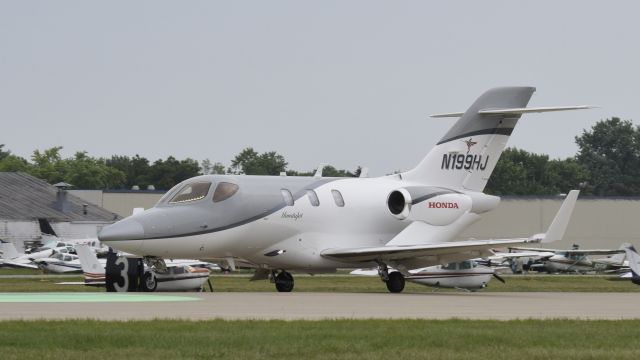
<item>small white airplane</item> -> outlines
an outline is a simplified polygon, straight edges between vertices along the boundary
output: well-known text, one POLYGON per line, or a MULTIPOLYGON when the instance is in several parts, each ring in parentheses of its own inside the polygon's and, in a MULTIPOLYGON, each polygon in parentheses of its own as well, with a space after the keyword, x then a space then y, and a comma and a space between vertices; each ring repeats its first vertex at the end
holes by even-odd
MULTIPOLYGON (((175 262, 167 262, 165 271, 158 271, 154 269, 146 268, 143 277, 142 287, 144 291, 152 292, 155 291, 185 291, 202 290, 205 282, 209 279, 210 271, 206 266, 210 266, 211 264, 193 260, 179 260, 175 262)), ((81 264, 85 279, 84 284, 91 286, 105 286, 106 271, 105 273, 106 260, 102 259, 98 259, 94 252, 87 245, 77 244, 76 248, 81 264)))
POLYGON ((28 254, 18 252, 14 244, 0 239, 0 251, 2 251, 2 259, 0 259, 0 266, 17 267, 23 268, 38 269, 38 265, 34 264, 34 260, 51 256, 55 250, 51 249, 44 249, 40 251, 28 254))
POLYGON ((606 271, 615 270, 625 266, 625 248, 630 244, 622 244, 620 248, 616 250, 612 249, 585 249, 583 250, 576 248, 568 250, 537 248, 521 247, 512 247, 511 250, 518 251, 508 254, 501 254, 506 258, 519 256, 519 250, 528 253, 539 251, 541 264, 534 264, 530 268, 541 268, 550 273, 565 272, 584 273, 594 271, 606 271), (588 257, 594 255, 609 255, 608 257, 599 259, 588 257))
MULTIPOLYGON (((410 275, 405 276, 405 280, 420 284, 438 288, 451 288, 474 292, 486 287, 493 276, 504 284, 505 280, 497 273, 495 268, 480 265, 476 262, 472 260, 466 260, 462 262, 434 266, 418 269, 410 270, 410 275)), ((351 274, 355 275, 378 276, 377 269, 370 269, 366 270, 358 269, 351 272, 351 274)))
MULTIPOLYGON (((82 271, 80 261, 78 256, 67 252, 54 250, 54 254, 49 257, 36 259, 33 261, 38 267, 46 272, 57 273, 65 273, 80 272, 82 271)), ((66 250, 65 248, 60 250, 66 250)))
MULTIPOLYGON (((546 233, 520 239, 455 240, 461 232, 499 204, 500 198, 482 192, 510 136, 522 114, 555 111, 586 109, 591 106, 526 107, 536 88, 530 87, 506 87, 492 89, 481 95, 466 112, 442 114, 434 116, 460 118, 416 167, 406 172, 382 177, 342 178, 267 176, 205 175, 188 179, 169 190, 154 207, 103 228, 99 235, 101 241, 115 249, 140 256, 147 262, 160 262, 165 258, 227 259, 228 264, 239 260, 256 268, 253 279, 271 279, 278 291, 289 292, 294 288, 294 279, 290 272, 319 273, 335 272, 337 268, 365 268, 377 266, 381 277, 390 292, 401 292, 411 270, 489 256, 492 248, 558 240, 564 234, 578 191, 570 192, 560 212, 561 220, 555 221, 546 233)), ((398 132, 381 141, 391 146, 402 142, 406 128, 398 127, 398 132)))

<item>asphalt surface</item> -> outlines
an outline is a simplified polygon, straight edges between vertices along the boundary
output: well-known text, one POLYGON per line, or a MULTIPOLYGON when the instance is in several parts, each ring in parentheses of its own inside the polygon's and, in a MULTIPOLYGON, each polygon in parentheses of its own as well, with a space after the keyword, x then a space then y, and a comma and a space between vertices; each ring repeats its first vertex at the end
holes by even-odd
POLYGON ((108 297, 91 301, 84 301, 80 293, 76 300, 67 296, 65 302, 58 302, 54 299, 40 301, 37 297, 43 294, 23 294, 22 298, 3 301, 0 293, 0 320, 15 319, 85 319, 118 320, 179 319, 195 320, 218 319, 280 319, 287 320, 304 319, 308 320, 325 319, 362 319, 366 318, 389 319, 449 319, 453 318, 472 319, 551 319, 558 318, 581 319, 640 319, 640 293, 481 293, 379 294, 343 293, 205 293, 145 294, 140 296, 165 296, 161 301, 114 301, 108 297), (184 302, 184 297, 189 297, 192 301, 184 302), (166 295, 176 295, 174 300, 166 295), (32 301, 27 300, 33 295, 32 301))

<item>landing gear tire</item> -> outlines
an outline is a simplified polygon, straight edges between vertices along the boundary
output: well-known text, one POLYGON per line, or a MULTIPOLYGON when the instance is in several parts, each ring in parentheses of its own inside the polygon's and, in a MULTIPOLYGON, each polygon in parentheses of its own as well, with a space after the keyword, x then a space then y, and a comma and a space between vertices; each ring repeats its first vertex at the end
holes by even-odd
POLYGON ((289 273, 285 271, 282 271, 275 276, 275 285, 278 292, 290 292, 293 290, 294 286, 294 281, 293 276, 289 273))
POLYGON ((386 281, 386 285, 390 293, 398 293, 402 292, 405 286, 405 279, 403 275, 399 272, 395 271, 388 274, 388 280, 386 281))
POLYGON ((153 292, 156 290, 157 286, 157 280, 155 276, 152 272, 146 272, 143 277, 142 286, 143 291, 146 292, 153 292))

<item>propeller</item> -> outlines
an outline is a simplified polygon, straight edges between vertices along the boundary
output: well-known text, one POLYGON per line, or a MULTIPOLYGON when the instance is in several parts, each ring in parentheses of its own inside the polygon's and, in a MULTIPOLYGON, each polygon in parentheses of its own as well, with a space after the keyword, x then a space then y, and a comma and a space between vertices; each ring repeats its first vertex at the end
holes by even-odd
POLYGON ((506 282, 504 279, 505 278, 503 278, 496 273, 494 271, 493 276, 494 277, 498 280, 503 283, 507 283, 506 282))

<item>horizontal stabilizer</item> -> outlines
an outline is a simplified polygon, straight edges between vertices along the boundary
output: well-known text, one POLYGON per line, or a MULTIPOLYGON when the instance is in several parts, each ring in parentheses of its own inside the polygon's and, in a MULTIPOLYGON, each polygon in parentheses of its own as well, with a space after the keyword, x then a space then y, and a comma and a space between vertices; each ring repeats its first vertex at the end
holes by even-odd
MULTIPOLYGON (((478 114, 483 115, 518 115, 530 113, 537 113, 550 112, 574 110, 589 109, 594 108, 597 106, 587 105, 579 105, 575 106, 568 106, 546 107, 517 108, 489 109, 483 109, 478 111, 478 114)), ((465 112, 455 112, 451 113, 434 114, 429 117, 436 118, 457 117, 461 117, 465 112)))

